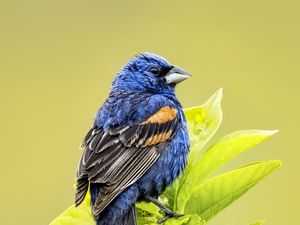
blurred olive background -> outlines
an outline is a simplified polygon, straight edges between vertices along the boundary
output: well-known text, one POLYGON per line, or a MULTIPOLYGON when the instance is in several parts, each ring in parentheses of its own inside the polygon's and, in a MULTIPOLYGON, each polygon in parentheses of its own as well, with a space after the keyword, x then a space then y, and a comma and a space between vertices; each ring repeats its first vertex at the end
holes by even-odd
POLYGON ((232 1, 77 1, 31 1, 12 0, 0 2, 0 74, 1 124, 0 128, 1 146, 1 224, 10 225, 25 224, 36 225, 47 224, 73 202, 73 187, 75 170, 81 153, 79 149, 80 142, 92 124, 92 120, 98 108, 107 96, 113 76, 126 61, 137 53, 148 51, 163 55, 175 64, 185 68, 193 74, 193 78, 178 86, 177 93, 184 107, 200 105, 220 87, 224 87, 223 109, 224 119, 215 139, 235 130, 242 129, 279 129, 280 133, 232 163, 228 168, 233 168, 254 160, 282 159, 284 164, 282 169, 269 176, 243 197, 212 220, 211 225, 242 225, 258 219, 265 219, 272 225, 298 224, 299 196, 300 183, 299 176, 299 116, 300 112, 299 99, 300 70, 299 66, 300 34, 299 24, 300 20, 298 1, 260 1, 232 1))

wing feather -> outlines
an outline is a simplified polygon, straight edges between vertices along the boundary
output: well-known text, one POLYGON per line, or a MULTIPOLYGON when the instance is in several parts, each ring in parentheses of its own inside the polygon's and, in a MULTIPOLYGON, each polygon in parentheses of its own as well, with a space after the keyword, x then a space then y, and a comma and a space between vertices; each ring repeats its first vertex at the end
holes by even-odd
POLYGON ((94 127, 89 131, 84 140, 82 145, 84 149, 83 155, 77 170, 77 187, 75 199, 76 206, 83 201, 87 191, 89 182, 101 184, 100 192, 92 208, 93 214, 97 215, 103 211, 111 201, 125 189, 140 178, 155 162, 166 148, 169 139, 176 133, 178 124, 177 114, 177 110, 169 106, 163 107, 147 119, 132 126, 119 126, 111 127, 106 133, 100 128, 94 127))

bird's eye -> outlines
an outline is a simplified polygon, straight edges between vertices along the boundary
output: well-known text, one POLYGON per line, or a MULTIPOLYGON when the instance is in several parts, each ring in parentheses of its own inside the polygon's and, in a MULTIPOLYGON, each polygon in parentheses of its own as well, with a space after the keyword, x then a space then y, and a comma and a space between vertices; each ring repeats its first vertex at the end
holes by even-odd
POLYGON ((150 69, 149 67, 149 72, 150 72, 155 75, 158 75, 160 73, 160 69, 157 67, 151 67, 150 69))

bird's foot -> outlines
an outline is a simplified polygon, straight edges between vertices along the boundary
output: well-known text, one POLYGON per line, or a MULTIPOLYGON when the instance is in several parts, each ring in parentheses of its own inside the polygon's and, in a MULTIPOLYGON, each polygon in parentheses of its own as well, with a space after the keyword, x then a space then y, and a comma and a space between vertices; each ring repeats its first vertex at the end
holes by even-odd
POLYGON ((160 224, 169 219, 170 218, 177 218, 185 215, 183 214, 178 214, 171 211, 171 214, 170 212, 168 213, 165 212, 165 216, 157 221, 158 224, 160 224))
POLYGON ((161 209, 165 214, 165 216, 157 221, 158 224, 160 224, 167 220, 167 219, 172 218, 177 218, 183 216, 183 214, 178 214, 170 210, 170 209, 160 202, 155 198, 148 196, 147 199, 153 203, 161 209))

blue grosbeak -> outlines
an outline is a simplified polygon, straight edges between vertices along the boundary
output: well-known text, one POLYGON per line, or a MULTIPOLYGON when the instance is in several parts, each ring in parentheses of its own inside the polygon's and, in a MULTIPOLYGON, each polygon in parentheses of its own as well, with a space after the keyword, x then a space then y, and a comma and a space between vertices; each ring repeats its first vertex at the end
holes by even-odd
POLYGON ((176 84, 190 77, 189 73, 184 70, 169 63, 166 59, 151 53, 144 53, 136 56, 132 59, 122 68, 113 81, 109 96, 99 110, 95 118, 93 126, 87 134, 82 144, 84 151, 77 169, 77 186, 75 200, 76 206, 82 203, 90 185, 91 203, 91 209, 96 221, 97 225, 115 225, 136 224, 135 217, 135 202, 143 200, 152 201, 165 212, 165 216, 160 222, 172 217, 180 216, 167 208, 157 200, 159 194, 179 176, 184 169, 186 164, 189 150, 189 140, 184 113, 180 104, 175 95, 175 88, 176 84))

